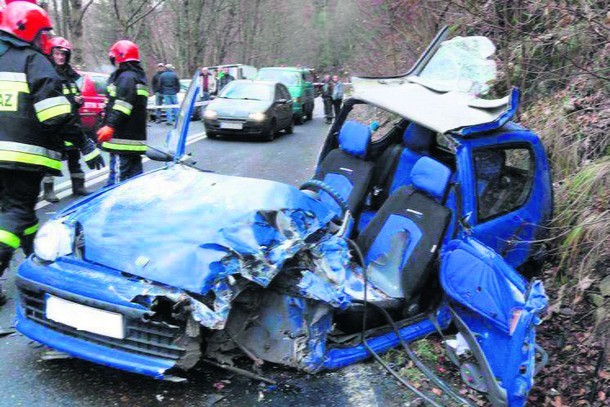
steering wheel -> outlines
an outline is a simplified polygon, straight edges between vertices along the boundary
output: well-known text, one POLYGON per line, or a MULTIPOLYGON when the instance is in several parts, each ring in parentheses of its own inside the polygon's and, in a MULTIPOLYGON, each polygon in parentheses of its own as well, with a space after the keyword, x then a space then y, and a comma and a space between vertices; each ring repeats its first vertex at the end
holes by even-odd
POLYGON ((331 186, 323 181, 317 180, 309 180, 302 184, 299 189, 302 190, 311 190, 315 192, 323 191, 331 197, 337 204, 341 210, 340 218, 343 218, 349 209, 348 205, 344 198, 331 186))

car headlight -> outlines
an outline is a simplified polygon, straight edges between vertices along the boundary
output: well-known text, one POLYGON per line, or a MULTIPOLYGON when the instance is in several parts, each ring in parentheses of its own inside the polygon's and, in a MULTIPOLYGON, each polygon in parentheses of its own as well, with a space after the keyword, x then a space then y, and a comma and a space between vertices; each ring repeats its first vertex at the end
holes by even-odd
POLYGON ((213 120, 217 119, 218 115, 218 113, 214 110, 212 110, 208 108, 204 110, 204 118, 206 119, 213 120))
POLYGON ((249 115, 249 119, 258 122, 262 122, 266 120, 266 114, 262 112, 257 112, 255 113, 250 113, 249 115))
POLYGON ((73 250, 74 233, 74 229, 66 225, 60 220, 51 220, 42 226, 37 233, 34 243, 34 251, 36 256, 42 260, 47 261, 55 261, 58 257, 71 254, 73 250))

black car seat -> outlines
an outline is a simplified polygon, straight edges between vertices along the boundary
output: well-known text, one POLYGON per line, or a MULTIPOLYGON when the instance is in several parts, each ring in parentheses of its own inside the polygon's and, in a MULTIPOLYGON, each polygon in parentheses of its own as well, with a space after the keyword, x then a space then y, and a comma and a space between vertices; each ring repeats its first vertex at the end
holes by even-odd
MULTIPOLYGON (((346 121, 341 128, 338 135, 339 147, 329 152, 320 165, 313 179, 322 181, 332 187, 347 203, 349 209, 355 218, 362 207, 372 178, 374 163, 367 161, 371 137, 371 131, 369 127, 356 121, 346 121)), ((334 200, 323 191, 320 191, 320 200, 339 210, 338 206, 334 200)))
POLYGON ((428 157, 422 157, 416 162, 411 171, 411 186, 400 188, 389 197, 368 225, 357 238, 357 243, 363 253, 368 279, 371 283, 391 297, 405 300, 407 307, 416 301, 420 291, 432 274, 434 261, 451 216, 451 211, 442 204, 446 194, 452 171, 440 162, 428 157))
POLYGON ((411 179, 413 167, 421 157, 429 155, 429 151, 435 140, 435 132, 415 123, 410 123, 403 136, 403 148, 394 168, 386 182, 388 193, 390 195, 400 188, 412 184, 411 179))
POLYGON ((411 171, 416 162, 422 157, 428 155, 430 149, 435 141, 435 132, 415 123, 410 123, 405 130, 402 139, 402 144, 395 145, 389 148, 376 160, 371 195, 372 211, 364 211, 361 218, 358 226, 358 230, 363 230, 375 214, 374 210, 383 204, 388 196, 400 188, 406 186, 411 185, 411 171))

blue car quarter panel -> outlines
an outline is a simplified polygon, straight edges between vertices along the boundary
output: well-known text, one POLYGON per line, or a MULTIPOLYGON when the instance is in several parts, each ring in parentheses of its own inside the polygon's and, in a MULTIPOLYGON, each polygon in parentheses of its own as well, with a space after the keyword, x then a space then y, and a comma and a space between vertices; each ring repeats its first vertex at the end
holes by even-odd
POLYGON ((30 259, 20 266, 16 281, 20 294, 17 306, 16 328, 26 336, 54 348, 86 360, 136 373, 163 378, 167 370, 181 364, 188 353, 185 345, 189 342, 182 328, 146 320, 149 309, 130 300, 145 291, 171 295, 171 290, 153 286, 136 279, 127 279, 115 270, 111 270, 74 259, 63 258, 57 262, 47 265, 38 264, 30 259), (51 297, 122 315, 124 330, 124 338, 111 337, 75 328, 55 320, 47 315, 47 301, 51 297))
POLYGON ((552 187, 550 177, 550 170, 542 143, 536 135, 514 124, 510 124, 501 130, 483 137, 461 140, 457 153, 460 171, 461 194, 464 214, 471 214, 470 221, 475 236, 482 242, 501 254, 512 267, 519 267, 533 253, 533 242, 543 238, 552 215, 552 187), (482 210, 484 189, 492 185, 494 175, 498 186, 496 195, 491 195, 489 207, 494 206, 492 211, 482 210), (527 158, 530 162, 528 169, 520 170, 517 166, 526 164, 515 162, 520 157, 524 163, 527 158), (474 157, 483 153, 489 156, 477 166, 474 157), (514 182, 518 179, 525 179, 524 183, 514 182), (489 157, 494 151, 498 154, 489 157), (521 200, 521 203, 509 204, 521 200))
POLYGON ((541 282, 536 281, 528 285, 526 281, 496 253, 473 238, 462 240, 454 240, 449 243, 442 255, 440 277, 442 286, 454 306, 456 323, 467 340, 473 338, 469 346, 475 356, 481 348, 477 361, 482 370, 489 366, 490 373, 486 375, 488 389, 500 387, 495 397, 507 401, 509 406, 521 406, 525 404, 528 393, 533 384, 533 378, 536 369, 535 362, 536 345, 535 340, 535 326, 540 323, 539 315, 548 303, 541 282))

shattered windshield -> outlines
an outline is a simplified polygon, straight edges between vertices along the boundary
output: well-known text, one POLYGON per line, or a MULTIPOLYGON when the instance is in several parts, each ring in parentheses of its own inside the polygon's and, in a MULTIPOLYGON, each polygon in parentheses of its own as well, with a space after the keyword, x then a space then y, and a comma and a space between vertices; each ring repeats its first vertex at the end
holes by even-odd
POLYGON ((495 46, 488 38, 479 36, 471 37, 456 37, 442 43, 440 47, 432 57, 418 76, 409 79, 432 89, 443 92, 454 91, 471 94, 476 96, 486 94, 495 80, 497 71, 496 62, 491 58, 495 52, 495 46))

